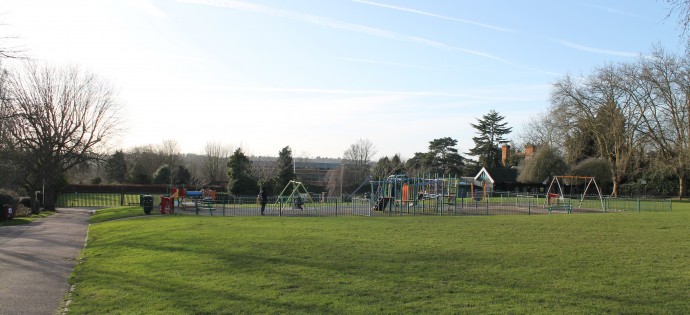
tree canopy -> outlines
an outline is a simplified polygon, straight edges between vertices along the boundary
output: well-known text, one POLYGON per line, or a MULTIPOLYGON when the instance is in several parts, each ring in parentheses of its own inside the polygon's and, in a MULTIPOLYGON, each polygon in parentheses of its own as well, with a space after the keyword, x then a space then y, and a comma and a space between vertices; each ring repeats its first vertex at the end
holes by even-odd
POLYGON ((464 168, 464 159, 458 154, 458 150, 454 147, 457 145, 457 140, 447 137, 432 140, 429 143, 428 151, 423 153, 417 153, 405 163, 405 167, 409 173, 416 173, 420 175, 425 174, 452 175, 462 176, 464 168))
POLYGON ((469 150, 469 155, 478 157, 480 163, 485 167, 493 168, 501 165, 501 152, 500 145, 510 142, 504 136, 508 134, 512 131, 512 127, 507 127, 508 123, 503 121, 506 118, 494 110, 490 110, 489 113, 485 114, 482 118, 478 120, 477 124, 470 124, 476 131, 477 136, 472 138, 475 144, 474 148, 469 150))
POLYGON ((107 159, 105 167, 106 171, 106 176, 109 180, 120 183, 124 183, 127 179, 128 175, 128 166, 126 161, 124 152, 121 150, 117 150, 107 159))
POLYGON ((280 193, 281 190, 292 180, 296 178, 294 170, 295 167, 291 149, 288 145, 280 150, 277 161, 277 172, 275 182, 275 187, 276 193, 280 193))
POLYGON ((229 181, 228 186, 229 192, 235 195, 255 195, 258 191, 257 181, 252 175, 251 171, 252 169, 252 163, 246 155, 242 152, 241 148, 237 148, 231 156, 227 164, 229 181))
POLYGON ((66 181, 66 172, 89 161, 97 159, 100 146, 119 133, 120 120, 119 116, 120 108, 111 87, 95 75, 75 67, 60 68, 26 62, 23 67, 9 75, 6 84, 8 99, 2 103, 3 111, 13 113, 13 127, 8 130, 7 136, 13 149, 33 157, 20 162, 27 174, 25 184, 26 191, 36 191, 45 185, 45 209, 54 209, 57 198, 57 194, 66 181))

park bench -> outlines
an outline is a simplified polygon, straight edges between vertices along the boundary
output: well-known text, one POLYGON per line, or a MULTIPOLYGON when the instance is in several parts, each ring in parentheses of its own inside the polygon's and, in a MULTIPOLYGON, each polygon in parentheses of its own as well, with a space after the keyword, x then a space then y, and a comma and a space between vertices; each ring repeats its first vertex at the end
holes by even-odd
POLYGON ((197 203, 196 210, 196 215, 199 215, 199 211, 202 210, 208 210, 211 216, 213 216, 213 211, 216 210, 216 209, 212 200, 208 199, 209 200, 203 200, 197 203))
POLYGON ((561 205, 553 205, 548 207, 547 209, 549 213, 550 215, 552 211, 565 211, 569 214, 572 213, 572 204, 565 204, 561 205))

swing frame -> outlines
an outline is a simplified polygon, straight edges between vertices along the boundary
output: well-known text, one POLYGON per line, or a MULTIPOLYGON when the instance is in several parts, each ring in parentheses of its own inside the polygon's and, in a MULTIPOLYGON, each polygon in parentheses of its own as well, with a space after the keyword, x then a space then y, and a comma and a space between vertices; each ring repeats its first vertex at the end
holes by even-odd
POLYGON ((281 192, 275 203, 277 205, 281 203, 292 205, 301 200, 302 204, 306 209, 306 203, 313 204, 314 202, 306 188, 301 182, 290 180, 281 192), (292 185, 290 193, 283 202, 283 198, 285 198, 285 194, 292 185), (307 196, 302 199, 302 195, 307 196))
MULTIPOLYGON (((601 205, 601 209, 605 211, 605 206, 602 195, 601 190, 596 182, 595 177, 585 176, 577 176, 566 175, 562 176, 554 176, 552 180, 546 193, 547 197, 544 201, 548 207, 550 199, 548 197, 552 190, 555 184, 558 190, 557 198, 562 199, 564 198, 563 188, 562 181, 565 185, 565 180, 575 180, 577 186, 577 180, 584 180, 586 183, 585 189, 581 195, 579 199, 579 203, 578 208, 581 208, 586 194, 590 187, 594 186, 598 195, 601 205)), ((571 182, 571 190, 573 185, 571 182)), ((570 195, 572 196, 572 192, 570 195)))

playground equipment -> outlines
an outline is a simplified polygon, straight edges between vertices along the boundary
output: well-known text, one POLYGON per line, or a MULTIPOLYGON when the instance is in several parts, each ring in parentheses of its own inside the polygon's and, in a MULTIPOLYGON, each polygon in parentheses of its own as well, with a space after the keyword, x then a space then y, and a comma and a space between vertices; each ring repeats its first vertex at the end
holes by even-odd
POLYGON ((446 208, 446 206, 454 206, 453 210, 457 209, 458 197, 464 207, 464 199, 472 183, 464 179, 460 179, 454 176, 448 176, 434 177, 428 176, 424 178, 410 178, 405 175, 391 175, 384 179, 374 180, 370 181, 371 193, 371 209, 375 211, 393 211, 414 210, 419 207, 425 210, 437 211, 446 208))
POLYGON ((197 191, 188 191, 183 188, 173 188, 171 195, 172 202, 174 205, 174 199, 178 199, 178 202, 184 211, 188 207, 193 207, 198 215, 199 210, 208 210, 213 216, 213 211, 217 209, 214 208, 214 202, 216 199, 216 190, 204 189, 197 191))
POLYGON ((291 180, 284 188, 277 199, 275 204, 288 204, 292 206, 292 209, 299 210, 304 210, 307 204, 313 204, 314 202, 312 199, 310 194, 302 183, 297 181, 291 180), (286 195, 289 190, 291 192, 286 195))
POLYGON ((471 198, 476 201, 482 201, 482 200, 486 201, 488 188, 489 186, 493 187, 494 181, 485 168, 481 168, 483 169, 474 177, 474 181, 471 182, 470 186, 470 190, 471 198), (475 183, 480 184, 480 186, 476 187, 475 183), (481 190, 478 188, 481 187, 481 190))
POLYGON ((554 176, 547 191, 546 205, 549 212, 556 210, 565 210, 570 213, 572 210, 572 204, 570 203, 570 199, 566 200, 563 190, 563 186, 566 184, 570 187, 569 199, 574 194, 572 192, 573 188, 578 186, 580 180, 583 180, 583 184, 586 184, 584 190, 579 199, 578 208, 582 208, 582 205, 589 189, 593 186, 596 190, 601 205, 601 209, 605 211, 605 206, 601 192, 601 191, 596 182, 595 177, 585 176, 554 176))

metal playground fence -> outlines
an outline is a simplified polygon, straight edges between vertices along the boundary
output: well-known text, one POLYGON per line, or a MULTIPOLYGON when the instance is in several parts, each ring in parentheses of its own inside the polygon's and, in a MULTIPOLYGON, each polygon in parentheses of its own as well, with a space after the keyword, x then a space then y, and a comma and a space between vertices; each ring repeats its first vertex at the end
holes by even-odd
MULTIPOLYGON (((481 195, 470 196, 460 195, 428 194, 412 200, 401 198, 370 198, 370 195, 352 198, 346 201, 336 198, 327 197, 299 198, 269 197, 263 214, 270 216, 331 216, 335 217, 350 216, 382 217, 389 216, 421 216, 506 215, 530 215, 568 213, 646 212, 651 211, 672 211, 672 201, 668 199, 632 199, 604 198, 585 196, 560 197, 556 200, 550 199, 548 195, 501 193, 493 192, 491 196, 481 195)), ((175 214, 226 216, 256 216, 261 215, 259 199, 255 196, 231 196, 220 194, 214 199, 198 200, 190 201, 174 200, 172 209, 175 214)), ((57 207, 99 207, 140 206, 142 193, 67 193, 59 195, 57 207)), ((150 194, 154 197, 154 204, 160 207, 163 195, 150 194)))

